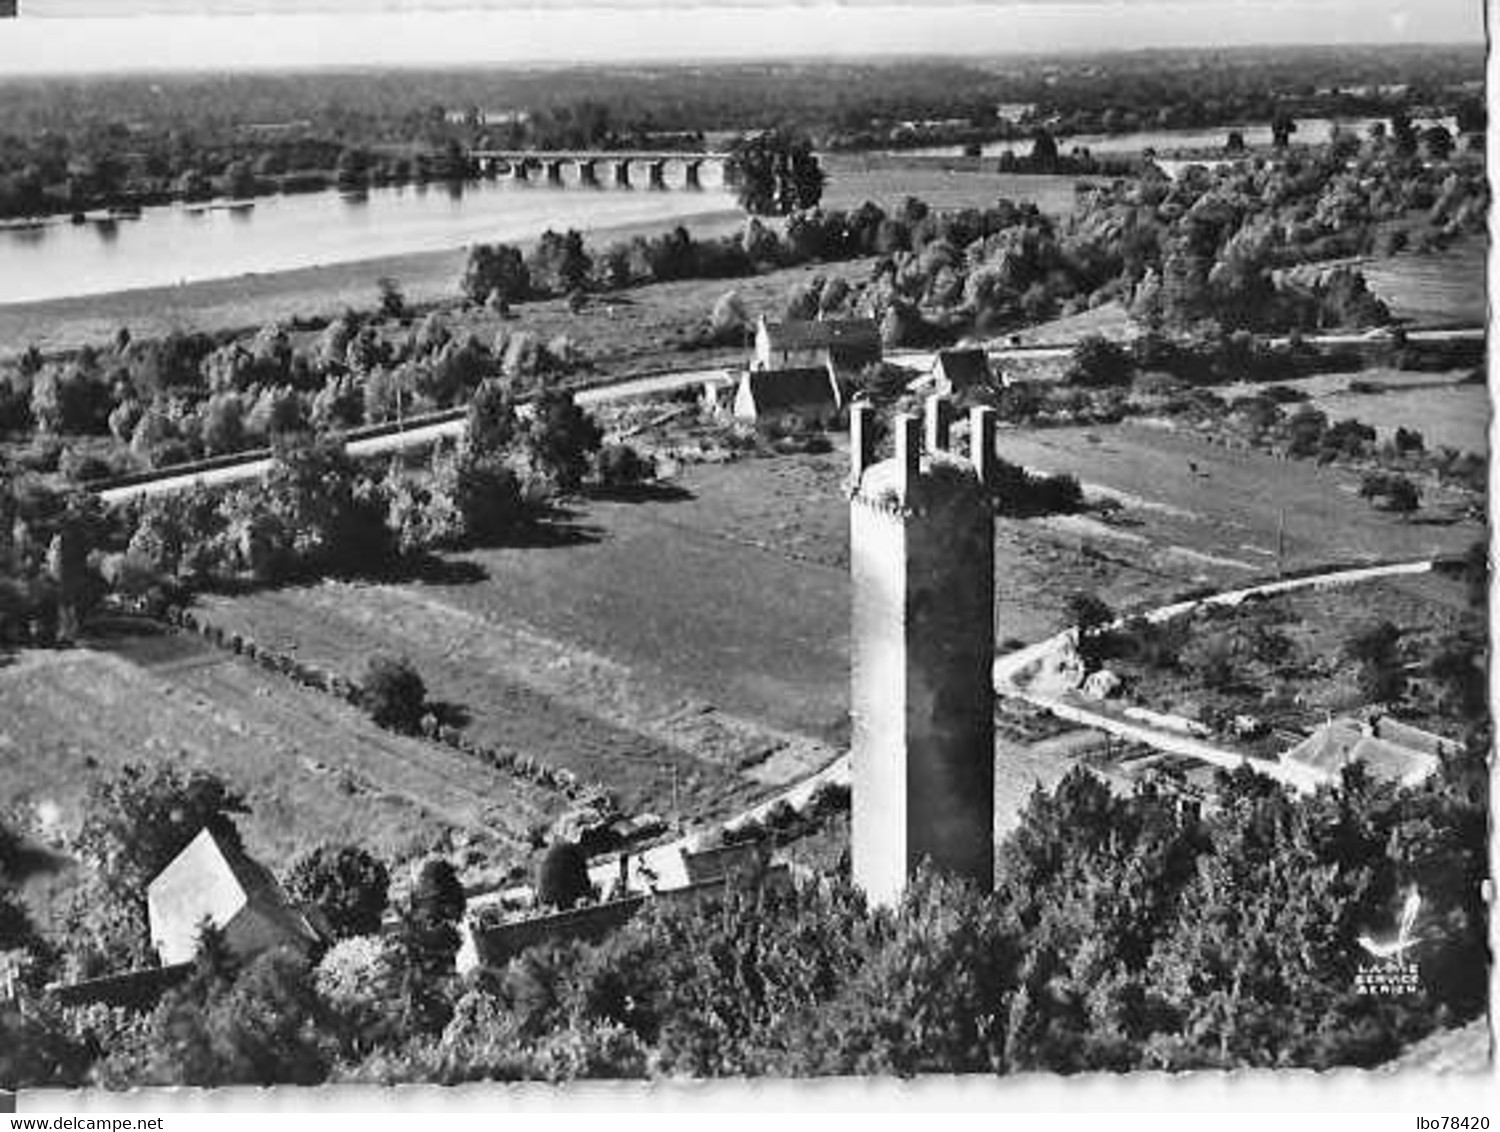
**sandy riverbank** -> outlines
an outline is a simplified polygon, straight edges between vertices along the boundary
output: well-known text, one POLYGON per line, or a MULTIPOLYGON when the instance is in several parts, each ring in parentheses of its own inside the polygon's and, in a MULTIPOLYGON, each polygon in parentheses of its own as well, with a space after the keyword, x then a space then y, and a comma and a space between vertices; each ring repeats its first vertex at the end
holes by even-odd
MULTIPOLYGON (((137 337, 153 337, 174 329, 212 332, 256 327, 271 321, 338 313, 347 307, 368 308, 376 302, 378 280, 384 276, 397 280, 408 301, 417 304, 458 298, 467 248, 452 248, 161 287, 0 306, 0 358, 14 356, 33 344, 45 352, 108 342, 122 325, 137 337)), ((660 235, 675 226, 668 219, 649 222, 583 230, 590 245, 599 249, 617 240, 660 235)), ((734 208, 690 216, 680 221, 700 240, 734 231, 744 222, 744 215, 734 208)))

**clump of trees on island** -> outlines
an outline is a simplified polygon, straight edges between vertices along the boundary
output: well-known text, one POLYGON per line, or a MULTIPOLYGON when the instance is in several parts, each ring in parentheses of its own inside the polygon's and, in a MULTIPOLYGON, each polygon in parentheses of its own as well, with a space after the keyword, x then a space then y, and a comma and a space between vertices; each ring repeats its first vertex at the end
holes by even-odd
POLYGON ((735 186, 741 208, 754 215, 783 215, 816 207, 821 199, 826 177, 813 151, 811 140, 805 136, 794 136, 784 129, 759 133, 736 141, 731 147, 725 170, 726 182, 735 186))

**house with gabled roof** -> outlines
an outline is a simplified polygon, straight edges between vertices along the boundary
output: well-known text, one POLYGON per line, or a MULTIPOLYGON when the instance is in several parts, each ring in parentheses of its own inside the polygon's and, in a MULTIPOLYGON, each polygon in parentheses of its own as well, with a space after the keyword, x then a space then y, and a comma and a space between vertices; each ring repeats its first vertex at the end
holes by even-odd
MULTIPOLYGON (((1420 783, 1436 771, 1440 763, 1439 755, 1425 743, 1408 743, 1404 732, 1387 726, 1383 735, 1378 723, 1372 724, 1356 718, 1340 718, 1332 720, 1281 755, 1281 761, 1309 768, 1321 774, 1329 781, 1336 781, 1343 768, 1356 763, 1364 766, 1374 778, 1410 786, 1420 783)), ((1423 737, 1428 733, 1409 728, 1423 737)))
POLYGON ((806 368, 816 366, 831 368, 836 376, 852 375, 866 366, 881 361, 883 354, 878 324, 868 319, 828 319, 769 322, 762 316, 758 321, 751 369, 764 370, 806 368))
POLYGON ((830 369, 824 365, 784 369, 752 369, 742 375, 734 404, 734 417, 761 427, 812 425, 827 427, 837 418, 841 407, 841 397, 837 381, 830 369))
POLYGON ((151 938, 163 967, 192 961, 196 953, 202 924, 208 922, 222 933, 228 952, 245 961, 275 947, 311 948, 319 939, 305 916, 293 906, 270 871, 249 857, 227 834, 206 827, 148 884, 147 897, 151 938))

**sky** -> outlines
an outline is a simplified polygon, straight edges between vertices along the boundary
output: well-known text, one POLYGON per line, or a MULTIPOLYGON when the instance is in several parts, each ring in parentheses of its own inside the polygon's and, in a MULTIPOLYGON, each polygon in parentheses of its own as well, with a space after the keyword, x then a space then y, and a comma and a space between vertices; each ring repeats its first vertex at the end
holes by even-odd
POLYGON ((1483 0, 1077 0, 1046 4, 1016 0, 910 3, 743 0, 666 6, 662 0, 618 0, 592 7, 520 0, 119 0, 20 0, 21 19, 0 21, 0 75, 138 70, 543 62, 641 61, 886 54, 1000 54, 1009 52, 1215 45, 1326 43, 1483 42, 1483 0))

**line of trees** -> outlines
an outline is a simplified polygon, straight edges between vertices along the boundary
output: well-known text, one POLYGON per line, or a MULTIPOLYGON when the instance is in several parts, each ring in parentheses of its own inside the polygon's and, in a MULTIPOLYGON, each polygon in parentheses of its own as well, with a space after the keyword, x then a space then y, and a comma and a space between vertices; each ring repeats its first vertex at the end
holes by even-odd
POLYGON ((271 323, 254 332, 219 336, 175 331, 157 339, 134 340, 124 331, 105 349, 85 347, 71 357, 50 361, 31 351, 0 372, 0 433, 33 438, 18 460, 23 467, 83 483, 139 468, 158 468, 270 445, 279 437, 304 433, 326 436, 465 404, 484 380, 504 380, 518 395, 560 380, 586 364, 566 335, 542 342, 534 333, 501 326, 490 340, 455 333, 441 312, 412 321, 346 311, 311 336, 271 323))
POLYGON ((624 460, 617 445, 604 450, 600 427, 563 391, 551 390, 534 399, 528 419, 519 418, 508 384, 494 380, 480 385, 471 402, 467 432, 459 444, 436 446, 425 464, 409 467, 398 459, 381 471, 360 466, 335 442, 293 436, 277 440, 268 473, 253 485, 218 490, 200 486, 182 492, 148 496, 107 512, 93 495, 56 496, 27 478, 0 480, 0 518, 8 518, 0 544, 0 642, 66 640, 107 594, 157 605, 194 588, 281 583, 292 578, 380 573, 400 569, 433 550, 505 540, 518 529, 544 520, 557 496, 578 491, 592 477, 615 486, 625 466, 633 478, 650 476, 642 460, 624 460))

